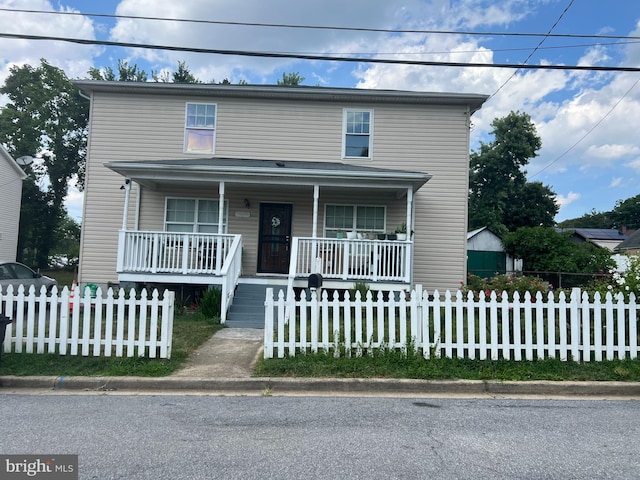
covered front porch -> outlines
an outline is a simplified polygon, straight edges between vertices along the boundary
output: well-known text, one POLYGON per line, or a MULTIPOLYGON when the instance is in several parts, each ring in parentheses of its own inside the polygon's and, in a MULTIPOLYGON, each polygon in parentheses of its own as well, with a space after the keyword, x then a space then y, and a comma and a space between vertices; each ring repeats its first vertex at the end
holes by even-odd
POLYGON ((379 287, 402 288, 411 285, 413 257, 414 192, 431 178, 424 173, 337 164, 213 158, 209 159, 137 162, 114 162, 106 165, 125 177, 125 196, 122 228, 119 234, 117 257, 117 274, 120 282, 148 284, 153 283, 219 285, 223 294, 223 322, 241 276, 263 282, 276 278, 281 285, 284 280, 289 288, 306 286, 308 277, 315 272, 321 274, 325 285, 335 288, 352 288, 354 281, 371 282, 379 287), (159 228, 145 228, 154 222, 146 221, 147 211, 160 209, 146 197, 154 197, 156 203, 177 195, 174 191, 206 189, 211 199, 211 186, 217 194, 217 211, 208 213, 217 217, 216 232, 196 231, 182 232, 168 231, 168 208, 165 204, 165 222, 157 222, 159 228), (332 205, 347 203, 352 196, 364 207, 349 207, 354 216, 353 226, 325 219, 341 210, 332 205), (393 232, 396 224, 404 224, 409 234, 404 239, 387 239, 383 231, 393 232), (364 211, 384 212, 383 220, 356 219, 355 209, 364 211), (343 225, 349 238, 342 238, 343 225), (384 207, 370 207, 379 203, 384 207))

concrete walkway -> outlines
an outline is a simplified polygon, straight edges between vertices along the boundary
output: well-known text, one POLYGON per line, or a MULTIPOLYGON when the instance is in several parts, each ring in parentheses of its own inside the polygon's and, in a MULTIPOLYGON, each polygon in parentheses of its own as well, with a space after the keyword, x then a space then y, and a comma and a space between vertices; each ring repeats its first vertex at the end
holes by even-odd
POLYGON ((264 334, 264 329, 238 328, 226 328, 219 331, 193 353, 184 367, 171 376, 176 377, 207 378, 250 378, 255 361, 262 355, 263 350, 264 334))

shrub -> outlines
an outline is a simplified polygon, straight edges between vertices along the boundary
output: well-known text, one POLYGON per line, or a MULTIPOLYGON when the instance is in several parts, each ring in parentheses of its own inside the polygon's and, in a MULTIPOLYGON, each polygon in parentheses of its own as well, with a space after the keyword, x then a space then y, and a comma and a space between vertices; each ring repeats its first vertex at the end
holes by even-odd
POLYGON ((220 317, 221 311, 221 299, 222 293, 219 288, 211 288, 206 290, 203 295, 199 305, 199 310, 205 317, 210 318, 220 317))
POLYGON ((629 266, 625 272, 618 272, 614 270, 609 270, 609 276, 598 280, 589 285, 589 289, 590 293, 599 292, 603 297, 609 292, 615 295, 622 292, 627 301, 631 293, 634 293, 637 300, 640 296, 640 257, 630 257, 630 261, 629 266))
POLYGON ((533 298, 537 292, 546 293, 549 289, 549 283, 538 277, 528 276, 498 275, 492 278, 482 278, 472 274, 468 274, 467 284, 460 287, 465 297, 469 291, 473 292, 475 298, 478 298, 479 292, 483 291, 488 298, 494 290, 499 298, 502 296, 503 292, 507 292, 509 298, 512 298, 514 293, 518 292, 521 299, 528 290, 533 298))
POLYGON ((365 282, 359 281, 361 282, 355 282, 353 288, 349 291, 351 300, 355 299, 356 292, 360 292, 362 301, 363 300, 365 300, 367 296, 367 293, 370 289, 369 285, 365 282))

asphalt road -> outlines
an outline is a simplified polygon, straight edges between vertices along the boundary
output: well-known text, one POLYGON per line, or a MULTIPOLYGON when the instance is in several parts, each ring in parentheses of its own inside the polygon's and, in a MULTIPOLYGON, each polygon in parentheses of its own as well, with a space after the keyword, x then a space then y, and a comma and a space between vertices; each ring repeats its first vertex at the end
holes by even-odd
POLYGON ((533 479, 638 478, 640 474, 640 401, 363 398, 162 396, 1 395, 3 420, 0 424, 0 454, 79 454, 80 479, 296 479, 300 478, 385 479, 533 479))

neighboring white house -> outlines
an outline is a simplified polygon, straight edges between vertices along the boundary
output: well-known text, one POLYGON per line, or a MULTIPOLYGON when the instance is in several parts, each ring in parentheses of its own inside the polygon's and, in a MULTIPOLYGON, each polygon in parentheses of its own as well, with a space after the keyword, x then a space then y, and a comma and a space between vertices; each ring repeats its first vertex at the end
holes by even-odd
POLYGON ((513 258, 505 252, 500 237, 487 227, 483 227, 467 233, 467 267, 469 273, 482 277, 491 277, 497 274, 505 274, 522 272, 522 260, 513 258))
POLYGON ((466 276, 466 237, 470 116, 486 101, 486 95, 387 91, 317 87, 181 84, 89 81, 74 82, 91 100, 89 140, 80 260, 79 280, 104 286, 110 282, 145 284, 226 284, 232 290, 237 282, 291 282, 302 287, 311 273, 321 273, 326 284, 350 288, 356 280, 368 282, 375 288, 404 288, 418 282, 428 289, 455 289, 466 276), (378 235, 393 232, 404 223, 414 235, 405 240, 378 240, 378 235), (355 239, 339 238, 343 232, 353 232, 355 239))
POLYGON ((26 176, 24 172, 4 147, 0 144, 0 204, 2 207, 0 210, 0 260, 16 261, 17 253, 18 235, 20 216, 20 212, 22 189, 22 183, 26 176))

